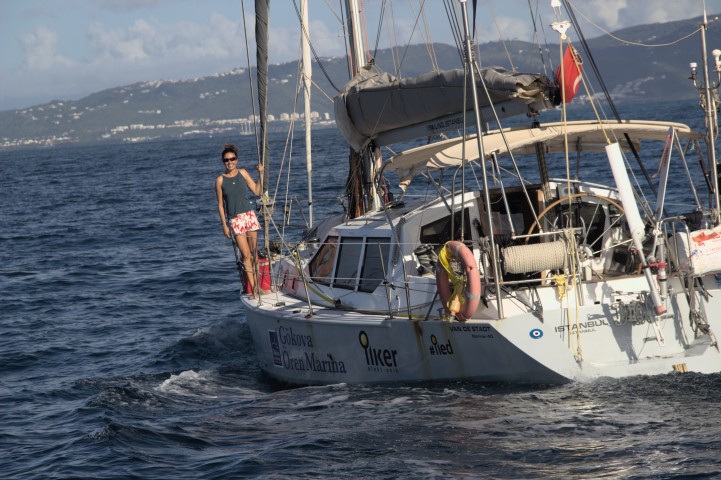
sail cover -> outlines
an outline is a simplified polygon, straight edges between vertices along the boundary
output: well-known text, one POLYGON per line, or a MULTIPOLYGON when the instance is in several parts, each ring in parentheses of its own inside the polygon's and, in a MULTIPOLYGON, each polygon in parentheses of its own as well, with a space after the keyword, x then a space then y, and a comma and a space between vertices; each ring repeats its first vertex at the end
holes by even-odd
POLYGON ((260 145, 258 146, 259 156, 259 162, 263 164, 264 168, 262 186, 263 190, 263 194, 267 194, 269 182, 268 154, 267 135, 267 101, 268 85, 267 81, 268 73, 269 6, 270 0, 255 0, 255 8, 256 22, 255 26, 256 46, 256 73, 258 88, 258 100, 260 123, 260 145))
MULTIPOLYGON (((334 100, 336 124, 346 140, 353 149, 358 151, 372 140, 376 140, 385 133, 414 126, 428 125, 415 132, 424 132, 416 137, 462 127, 462 120, 455 120, 448 117, 473 109, 473 96, 470 88, 464 89, 466 83, 464 69, 455 69, 428 73, 416 77, 400 79, 389 74, 363 70, 351 80, 334 100)), ((507 102, 519 103, 523 108, 516 113, 527 113, 552 107, 553 88, 545 75, 510 72, 498 67, 481 69, 481 76, 477 80, 480 107, 507 102), (484 84, 489 92, 486 96, 484 84)))

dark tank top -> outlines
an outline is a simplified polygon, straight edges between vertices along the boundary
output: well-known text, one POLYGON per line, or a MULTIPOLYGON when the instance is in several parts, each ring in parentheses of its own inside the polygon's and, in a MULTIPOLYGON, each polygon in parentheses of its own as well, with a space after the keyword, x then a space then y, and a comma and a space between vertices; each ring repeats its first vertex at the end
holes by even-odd
POLYGON ((227 214, 229 219, 235 217, 239 214, 252 210, 252 207, 247 197, 248 191, 246 180, 240 173, 234 177, 230 178, 223 176, 222 188, 223 198, 225 205, 227 214))

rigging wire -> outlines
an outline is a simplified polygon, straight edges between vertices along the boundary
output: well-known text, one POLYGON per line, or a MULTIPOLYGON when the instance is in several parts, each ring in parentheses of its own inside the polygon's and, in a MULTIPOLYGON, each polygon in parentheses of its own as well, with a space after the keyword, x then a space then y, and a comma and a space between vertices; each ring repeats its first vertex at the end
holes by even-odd
MULTIPOLYGON (((293 157, 293 143, 295 128, 295 121, 299 96, 302 89, 302 59, 297 62, 297 72, 296 76, 297 80, 290 123, 284 151, 282 158, 275 189, 272 199, 274 203, 277 199, 280 186, 281 173, 285 164, 286 154, 288 159, 285 198, 286 205, 290 194, 290 183, 291 165, 293 157)), ((302 58, 301 54, 298 59, 302 58)))
POLYGON ((343 22, 341 16, 342 15, 337 14, 331 5, 330 6, 329 0, 324 0, 324 2, 330 11, 339 23, 340 24, 344 23, 343 22))
POLYGON ((591 19, 576 8, 576 10, 580 16, 584 18, 588 23, 610 37, 624 44, 629 45, 653 48, 654 47, 665 47, 677 44, 686 39, 687 39, 700 32, 702 27, 697 28, 692 32, 676 40, 670 42, 657 44, 647 44, 623 39, 606 30, 592 21, 591 19))
MULTIPOLYGON (((593 56, 573 10, 571 4, 570 0, 561 0, 577 33, 584 51, 594 73, 596 78, 600 85, 608 104, 611 109, 616 120, 620 123, 622 120, 620 115, 611 96, 593 56)), ((656 195, 658 191, 651 180, 650 176, 628 134, 624 134, 626 141, 634 156, 640 169, 643 174, 650 189, 656 195)))
MULTIPOLYGON (((497 19, 497 17, 493 8, 493 4, 492 0, 488 0, 488 5, 493 23, 496 28, 498 34, 499 40, 503 47, 509 62, 512 71, 517 72, 516 68, 513 64, 512 58, 507 46, 507 42, 503 36, 499 25, 497 19)), ((474 25, 475 23, 475 17, 474 19, 474 25)))
POLYGON ((422 27, 420 31, 425 46, 426 46, 431 64, 431 68, 435 71, 439 70, 437 59, 434 48, 431 34, 426 15, 425 9, 421 6, 420 10, 419 10, 422 17, 422 27))
POLYGON ((243 0, 241 4, 243 23, 243 29, 245 41, 248 77, 249 83, 251 104, 251 108, 254 121, 254 128, 256 148, 256 154, 260 164, 261 160, 260 155, 260 142, 258 130, 258 126, 254 100, 255 96, 252 79, 251 70, 249 48, 249 44, 247 34, 245 10, 245 1, 243 0))
POLYGON ((306 38, 308 42, 309 46, 318 66, 323 73, 326 79, 334 89, 338 92, 340 92, 340 90, 331 79, 315 49, 311 41, 310 36, 307 30, 306 26, 303 25, 301 17, 300 11, 297 4, 297 0, 293 0, 293 5, 300 24, 302 27, 302 33, 306 38))
MULTIPOLYGON (((438 63, 432 43, 427 20, 425 15, 424 0, 419 0, 420 5, 417 15, 412 0, 408 0, 409 6, 416 18, 414 26, 407 43, 404 52, 403 57, 404 59, 418 25, 421 15, 423 18, 423 27, 419 29, 422 38, 422 42, 427 49, 429 58, 431 65, 431 70, 438 71, 438 63)), ((395 18, 394 4, 391 1, 390 6, 391 21, 387 28, 391 54, 393 65, 393 71, 396 76, 401 76, 401 70, 403 59, 399 58, 398 49, 397 32, 395 18)), ((375 44, 377 49, 380 34, 380 28, 384 22, 382 17, 379 22, 379 34, 375 44)), ((379 15, 384 17, 386 1, 383 1, 383 9, 379 15)), ((376 52, 374 52, 374 59, 376 56, 376 52)))
MULTIPOLYGON (((563 44, 563 38, 565 35, 561 34, 561 38, 559 42, 559 54, 560 62, 559 67, 560 71, 562 99, 562 116, 564 139, 564 161, 566 173, 566 187, 568 192, 572 192, 572 186, 569 151, 567 118, 567 101, 565 95, 566 88, 565 83, 566 78, 564 73, 565 65, 563 58, 564 45, 563 44)), ((575 306, 576 346, 576 350, 578 357, 582 358, 582 352, 579 321, 579 303, 576 296, 575 306)), ((578 259, 577 249, 576 236, 571 234, 566 233, 566 239, 569 244, 569 253, 572 259, 578 259)), ((576 269, 577 265, 577 261, 570 261, 570 276, 573 290, 578 295, 577 274, 576 269)), ((568 306, 565 310, 566 315, 569 315, 568 322, 569 329, 571 329, 570 316, 570 296, 566 296, 566 301, 568 306)), ((569 215, 567 232, 573 231, 574 225, 574 219, 572 215, 569 215)), ((568 194, 568 211, 572 213, 573 207, 572 196, 568 194)), ((573 56, 575 68, 578 68, 578 62, 575 55, 573 56)), ((573 349, 572 340, 573 336, 569 335, 569 346, 573 349)), ((567 44, 566 48, 572 48, 570 39, 567 39, 567 44)))
MULTIPOLYGON (((346 57, 349 59, 351 58, 350 53, 349 34, 346 30, 346 21, 341 20, 341 25, 343 33, 343 37, 346 57)), ((340 10, 341 14, 341 18, 345 18, 343 4, 343 0, 338 0, 339 2, 340 10)), ((350 79, 353 76, 351 63, 352 62, 348 61, 349 77, 350 79)))
POLYGON ((361 22, 360 22, 362 30, 363 30, 362 37, 364 41, 363 50, 362 54, 364 58, 365 62, 366 66, 372 63, 370 57, 370 50, 368 42, 368 37, 369 39, 367 28, 366 10, 364 4, 360 2, 361 9, 360 10, 361 22))
POLYGON ((449 23, 451 27, 451 31, 456 47, 461 62, 463 62, 464 55, 463 54, 462 42, 461 40, 462 36, 460 30, 460 24, 458 17, 457 11, 454 4, 449 0, 444 0, 444 6, 449 23))
MULTIPOLYGON (((630 163, 627 157, 626 152, 622 152, 624 161, 627 169, 633 181, 633 183, 637 188, 637 192, 640 198, 639 204, 647 214, 649 211, 647 207, 650 203, 646 196, 646 192, 640 186, 641 184, 635 170, 631 168, 630 163)), ((590 82, 586 82, 585 76, 581 75, 581 82, 587 95, 591 100, 589 103, 597 119, 600 121, 602 116, 604 120, 608 120, 608 117, 603 109, 598 109, 596 103, 593 99, 595 95, 593 88, 590 82)), ((612 143, 601 122, 601 130, 608 144, 612 143)), ((628 139, 629 145, 636 157, 636 159, 640 161, 634 147, 629 138, 628 139)), ((614 141, 620 143, 617 133, 614 131, 612 135, 614 141)), ((624 134, 624 138, 627 138, 627 134, 624 134)), ((575 67, 579 68, 578 62, 575 67)))
POLYGON ((600 71, 593 56, 583 33, 573 11, 569 0, 562 0, 563 3, 578 36, 587 58, 604 94, 609 105, 613 112, 616 119, 620 121, 621 117, 610 95, 607 87, 600 73, 600 71))
POLYGON ((333 102, 333 97, 332 97, 325 92, 322 87, 318 84, 311 78, 310 80, 313 85, 317 88, 320 93, 326 97, 329 101, 333 102))
POLYGON ((546 32, 546 26, 543 21, 538 3, 538 0, 536 0, 537 3, 536 14, 539 20, 541 27, 541 31, 543 38, 543 42, 545 45, 545 49, 549 54, 549 65, 551 72, 555 71, 553 60, 553 55, 550 54, 551 50, 549 43, 548 36, 546 32))
POLYGON ((377 56, 377 53, 383 25, 383 21, 385 17, 386 0, 382 0, 381 9, 379 16, 379 20, 375 43, 374 47, 373 56, 374 60, 377 56))
MULTIPOLYGON (((548 73, 539 34, 538 27, 536 20, 536 15, 538 15, 540 22, 539 4, 539 0, 536 0, 536 12, 534 13, 532 5, 530 0, 528 0, 528 6, 534 33, 534 39, 538 47, 539 55, 544 72, 544 75, 548 76, 548 73)), ((545 31, 544 34, 545 37, 545 31)))
POLYGON ((400 64, 399 69, 396 73, 398 76, 400 73, 400 66, 402 66, 404 59, 408 52, 413 35, 418 25, 420 19, 420 15, 423 10, 424 6, 426 0, 421 0, 420 10, 416 16, 415 21, 407 42, 402 56, 400 60, 400 64))
POLYGON ((399 60, 398 46, 396 34, 395 23, 395 10, 393 6, 393 1, 390 5, 391 7, 391 22, 388 28, 389 42, 391 46, 391 52, 393 64, 393 71, 397 71, 400 69, 399 60), (393 28, 389 27, 393 24, 393 28))

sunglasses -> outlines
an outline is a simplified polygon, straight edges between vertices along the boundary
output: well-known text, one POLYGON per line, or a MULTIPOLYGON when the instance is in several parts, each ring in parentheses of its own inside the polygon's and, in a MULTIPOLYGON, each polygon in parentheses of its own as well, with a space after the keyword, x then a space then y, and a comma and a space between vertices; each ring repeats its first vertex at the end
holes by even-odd
POLYGON ((237 159, 237 157, 231 157, 227 158, 223 158, 223 162, 226 163, 234 161, 238 160, 237 159))

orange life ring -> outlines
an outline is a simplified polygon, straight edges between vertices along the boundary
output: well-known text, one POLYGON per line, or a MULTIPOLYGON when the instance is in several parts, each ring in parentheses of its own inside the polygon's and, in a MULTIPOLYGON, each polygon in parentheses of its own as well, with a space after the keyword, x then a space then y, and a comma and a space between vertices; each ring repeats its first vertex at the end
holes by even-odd
POLYGON ((436 282, 439 295, 444 306, 461 321, 469 319, 476 311, 480 303, 481 295, 481 279, 475 259, 470 249, 460 241, 450 241, 442 248, 447 249, 447 254, 449 259, 454 258, 459 259, 466 277, 464 296, 465 300, 461 302, 457 294, 453 295, 449 281, 449 272, 438 262, 436 270, 436 282))

